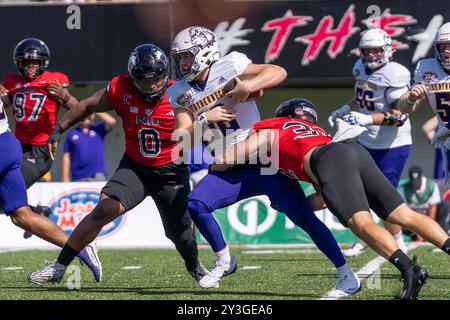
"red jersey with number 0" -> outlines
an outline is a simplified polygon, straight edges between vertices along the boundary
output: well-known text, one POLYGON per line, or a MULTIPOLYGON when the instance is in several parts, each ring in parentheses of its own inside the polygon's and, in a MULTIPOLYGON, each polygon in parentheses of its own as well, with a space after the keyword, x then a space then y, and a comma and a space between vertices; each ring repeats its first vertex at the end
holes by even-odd
POLYGON ((284 117, 267 119, 257 123, 252 127, 257 131, 265 129, 270 129, 274 130, 276 134, 271 153, 272 157, 276 157, 278 152, 278 165, 279 169, 294 179, 310 182, 313 183, 304 171, 304 156, 313 148, 331 142, 332 138, 326 131, 317 125, 299 119, 284 117))
POLYGON ((40 76, 29 82, 18 73, 12 73, 7 75, 3 82, 3 86, 9 91, 8 96, 13 105, 16 125, 15 134, 22 144, 39 145, 46 145, 48 136, 56 124, 57 114, 59 107, 58 99, 49 93, 47 89, 51 81, 58 81, 64 87, 69 87, 69 79, 64 73, 56 72, 44 71, 40 76))
MULTIPOLYGON (((166 93, 158 103, 149 103, 144 101, 135 87, 131 78, 127 75, 121 75, 112 79, 108 85, 105 95, 107 99, 115 109, 117 113, 122 119, 122 123, 125 135, 126 154, 134 161, 142 165, 154 167, 163 165, 172 162, 172 153, 177 154, 175 150, 177 142, 171 140, 172 134, 175 128, 175 121, 173 108, 169 104, 166 93)), ((174 82, 169 81, 169 86, 174 82)))

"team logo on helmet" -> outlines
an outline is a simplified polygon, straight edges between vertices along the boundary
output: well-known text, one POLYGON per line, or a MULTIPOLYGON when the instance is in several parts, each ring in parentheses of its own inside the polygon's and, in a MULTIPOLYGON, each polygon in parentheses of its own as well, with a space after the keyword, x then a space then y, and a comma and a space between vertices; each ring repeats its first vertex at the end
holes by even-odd
POLYGON ((128 61, 129 69, 134 67, 136 65, 138 57, 138 53, 135 51, 133 51, 129 58, 129 63, 128 61))
POLYGON ((191 43, 196 46, 198 46, 203 49, 214 45, 215 41, 215 36, 213 33, 206 29, 194 27, 190 29, 189 30, 189 35, 191 39, 191 43))

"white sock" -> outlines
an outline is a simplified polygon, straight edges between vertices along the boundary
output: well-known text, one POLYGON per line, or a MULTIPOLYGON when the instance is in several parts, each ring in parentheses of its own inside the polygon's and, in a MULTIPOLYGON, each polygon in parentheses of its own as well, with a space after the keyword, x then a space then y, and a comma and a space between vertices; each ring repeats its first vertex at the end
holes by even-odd
POLYGON ((400 232, 392 236, 394 237, 394 238, 397 242, 401 240, 402 242, 403 240, 403 235, 401 230, 400 232))
POLYGON ((353 277, 354 277, 354 273, 350 266, 349 267, 348 263, 345 263, 345 264, 338 268, 337 269, 340 278, 346 275, 353 277))
POLYGON ((220 251, 215 253, 217 255, 218 259, 227 264, 230 264, 231 262, 231 257, 230 253, 229 248, 227 245, 225 248, 220 251))
POLYGON ((398 246, 404 250, 405 250, 406 246, 406 244, 404 242, 402 233, 400 230, 400 232, 394 235, 393 236, 396 241, 398 246))
POLYGON ((357 243, 361 244, 363 247, 366 247, 367 246, 365 242, 361 239, 358 237, 356 237, 355 245, 357 243))

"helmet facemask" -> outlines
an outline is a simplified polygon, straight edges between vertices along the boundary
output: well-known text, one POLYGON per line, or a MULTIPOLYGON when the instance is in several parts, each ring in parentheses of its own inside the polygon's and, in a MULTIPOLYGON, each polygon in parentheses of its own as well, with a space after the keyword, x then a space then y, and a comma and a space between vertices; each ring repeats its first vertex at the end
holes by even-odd
POLYGON ((145 102, 153 103, 159 101, 164 94, 167 88, 168 78, 168 74, 163 74, 159 76, 155 74, 151 74, 144 78, 137 79, 133 79, 133 83, 145 102))
POLYGON ((39 76, 48 68, 49 60, 41 57, 35 54, 26 54, 23 56, 19 56, 15 61, 21 75, 25 78, 29 80, 33 80, 39 76))
POLYGON ((194 80, 197 75, 201 72, 200 67, 196 62, 195 55, 199 53, 199 48, 195 47, 185 50, 176 53, 172 53, 170 57, 171 61, 172 74, 174 79, 178 80, 185 79, 185 77, 188 82, 194 80))
POLYGON ((435 43, 434 47, 434 51, 435 57, 440 63, 445 70, 450 71, 450 42, 448 41, 439 42, 435 43), (443 46, 445 46, 445 51, 443 47, 443 46))
POLYGON ((363 63, 367 68, 371 70, 375 70, 385 65, 390 62, 392 55, 392 48, 389 44, 381 47, 360 47, 360 50, 363 63), (366 51, 371 49, 377 49, 380 51, 375 54, 371 54, 366 51), (376 56, 373 58, 369 57, 371 56, 376 56))
POLYGON ((219 60, 219 47, 215 36, 213 32, 205 28, 196 26, 187 28, 178 33, 173 42, 170 56, 172 69, 172 77, 176 80, 180 80, 193 81, 199 74, 212 65, 215 61, 219 60), (187 61, 190 60, 190 67, 187 61))

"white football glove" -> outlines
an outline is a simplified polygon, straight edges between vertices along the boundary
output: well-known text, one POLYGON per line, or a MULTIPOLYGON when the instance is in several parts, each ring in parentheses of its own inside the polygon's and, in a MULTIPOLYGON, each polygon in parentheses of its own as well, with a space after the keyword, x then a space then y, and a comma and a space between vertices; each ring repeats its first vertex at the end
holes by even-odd
POLYGON ((348 114, 343 116, 342 119, 351 125, 366 126, 373 124, 373 119, 371 115, 367 115, 362 113, 352 111, 348 114))
POLYGON ((332 129, 335 125, 335 122, 337 118, 340 118, 347 114, 351 111, 351 107, 350 106, 346 104, 336 110, 332 112, 328 118, 328 122, 331 128, 332 126, 332 129))
POLYGON ((440 125, 437 130, 431 141, 431 145, 435 148, 437 149, 442 147, 444 144, 444 143, 447 144, 450 143, 450 141, 449 141, 446 143, 446 141, 450 136, 450 130, 445 127, 446 126, 440 125))

